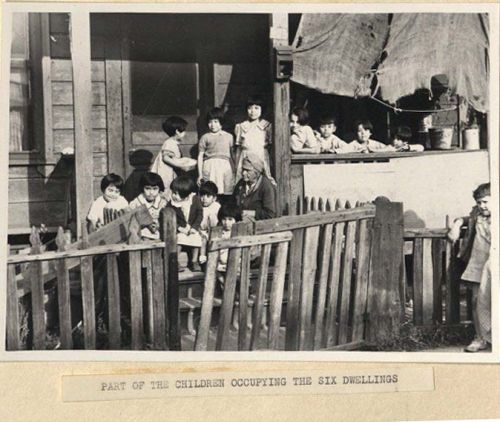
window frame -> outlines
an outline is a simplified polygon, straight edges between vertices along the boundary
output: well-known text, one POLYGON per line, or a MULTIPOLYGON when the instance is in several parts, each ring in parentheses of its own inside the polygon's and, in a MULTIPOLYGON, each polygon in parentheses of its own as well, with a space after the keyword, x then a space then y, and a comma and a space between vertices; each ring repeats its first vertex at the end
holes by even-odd
MULTIPOLYGON (((30 105, 32 112, 30 119, 29 135, 34 137, 34 149, 27 151, 9 151, 9 165, 34 165, 55 164, 55 158, 53 152, 52 123, 52 108, 50 67, 51 67, 49 28, 49 15, 45 13, 28 13, 29 58, 26 62, 29 72, 32 99, 30 105)), ((20 60, 10 57, 11 68, 19 65, 20 60)))

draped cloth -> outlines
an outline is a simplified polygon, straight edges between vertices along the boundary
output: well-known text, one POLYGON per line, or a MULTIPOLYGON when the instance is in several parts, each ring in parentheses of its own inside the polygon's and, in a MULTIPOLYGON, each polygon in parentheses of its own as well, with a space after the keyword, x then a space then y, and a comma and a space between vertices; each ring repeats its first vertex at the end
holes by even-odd
POLYGON ((389 14, 303 14, 294 43, 294 69, 292 80, 323 93, 354 97, 367 96, 377 93, 383 100, 393 104, 401 97, 413 94, 418 89, 425 88, 430 89, 432 76, 447 75, 450 91, 464 98, 479 112, 488 112, 489 52, 489 24, 487 14, 461 13, 396 13, 389 22, 389 14), (375 74, 377 83, 375 90, 373 85, 375 74))

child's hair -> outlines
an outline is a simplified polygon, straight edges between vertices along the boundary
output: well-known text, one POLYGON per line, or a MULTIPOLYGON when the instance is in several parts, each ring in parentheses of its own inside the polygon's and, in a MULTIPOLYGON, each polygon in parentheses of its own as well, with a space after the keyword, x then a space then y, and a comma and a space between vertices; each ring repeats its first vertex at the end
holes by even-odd
POLYGON ((408 143, 411 141, 412 137, 412 133, 410 128, 406 126, 401 126, 399 127, 398 127, 396 132, 394 136, 395 139, 399 139, 404 142, 408 143))
POLYGON ((121 191, 123 186, 124 182, 122 177, 114 173, 110 173, 102 178, 100 188, 101 186, 101 191, 104 192, 109 185, 113 185, 118 189, 121 191))
POLYGON ((473 192, 473 197, 476 201, 487 196, 490 196, 490 183, 486 183, 479 185, 473 192))
POLYGON ((163 122, 162 127, 163 131, 170 137, 175 135, 177 131, 181 133, 185 131, 187 126, 187 121, 180 117, 176 116, 173 116, 169 117, 163 122))
POLYGON ((362 125, 361 126, 366 130, 370 130, 373 134, 373 127, 372 123, 368 120, 357 120, 355 124, 355 128, 357 131, 358 126, 362 125))
POLYGON ((171 191, 179 194, 182 199, 186 198, 190 193, 194 192, 196 187, 195 183, 192 178, 186 175, 183 175, 176 178, 171 182, 170 187, 171 191))
POLYGON ((247 110, 250 106, 255 105, 260 106, 263 112, 264 108, 264 105, 265 107, 264 100, 259 96, 253 96, 249 97, 246 104, 246 106, 247 110))
POLYGON ((210 181, 206 181, 201 184, 199 191, 199 195, 201 196, 205 195, 210 196, 217 196, 218 192, 218 189, 216 184, 210 181))
POLYGON ((238 222, 242 220, 242 213, 239 207, 235 204, 231 202, 230 202, 223 204, 219 210, 218 215, 218 219, 220 223, 225 218, 231 217, 234 218, 236 222, 238 222))
POLYGON ((160 175, 156 173, 152 172, 145 172, 142 176, 139 183, 139 187, 141 192, 143 191, 145 186, 157 186, 162 193, 165 189, 164 183, 160 175))
POLYGON ((215 107, 208 111, 207 116, 207 123, 211 120, 218 120, 221 125, 224 123, 224 113, 223 109, 218 107, 215 107))
POLYGON ((326 115, 322 115, 319 120, 319 125, 325 125, 332 124, 336 126, 337 124, 337 118, 332 114, 324 114, 326 115))
POLYGON ((297 107, 291 110, 289 117, 291 118, 292 114, 293 115, 297 116, 298 120, 299 125, 305 125, 308 123, 309 119, 309 115, 308 111, 305 108, 297 107))

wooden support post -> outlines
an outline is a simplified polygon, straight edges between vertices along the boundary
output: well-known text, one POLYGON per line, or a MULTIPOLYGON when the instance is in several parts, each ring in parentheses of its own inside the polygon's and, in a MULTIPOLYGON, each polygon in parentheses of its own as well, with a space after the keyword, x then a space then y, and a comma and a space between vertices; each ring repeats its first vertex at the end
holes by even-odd
MULTIPOLYGON (((76 222, 84 221, 89 205, 93 200, 93 161, 91 135, 91 67, 90 44, 90 16, 88 11, 80 10, 71 12, 70 31, 71 54, 73 77, 74 117, 75 162, 76 206, 76 222)), ((81 235, 81 227, 77 224, 78 235, 81 235)))
POLYGON ((387 338, 399 332, 401 314, 400 299, 400 284, 399 279, 401 272, 401 253, 403 246, 403 236, 404 232, 403 221, 403 208, 402 203, 391 202, 384 198, 377 198, 375 202, 376 210, 373 233, 373 244, 378 246, 372 248, 368 306, 368 324, 367 341, 374 342, 387 338))
MULTIPOLYGON (((288 116, 290 108, 290 84, 288 80, 273 81, 273 131, 274 135, 273 144, 273 152, 272 156, 274 165, 274 176, 277 183, 277 212, 278 216, 290 214, 292 205, 290 177, 291 157, 289 138, 290 131, 289 126, 288 116)), ((270 17, 271 59, 271 65, 274 66, 274 47, 288 45, 288 13, 273 13, 270 17)))

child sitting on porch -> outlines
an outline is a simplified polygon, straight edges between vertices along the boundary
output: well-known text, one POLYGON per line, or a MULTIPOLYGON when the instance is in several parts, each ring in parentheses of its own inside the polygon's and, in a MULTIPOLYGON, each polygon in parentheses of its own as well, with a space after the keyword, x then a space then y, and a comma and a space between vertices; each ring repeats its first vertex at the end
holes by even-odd
POLYGON ((218 224, 218 213, 221 207, 221 206, 217 201, 217 197, 218 189, 214 182, 205 182, 200 186, 199 193, 200 198, 203 209, 203 218, 200 227, 200 234, 202 239, 202 243, 199 260, 199 264, 203 264, 207 261, 206 252, 206 248, 210 230, 218 224))
POLYGON ((475 352, 486 349, 491 341, 491 276, 489 260, 491 241, 491 215, 489 207, 490 195, 490 184, 486 183, 478 186, 473 192, 473 196, 476 203, 469 216, 456 219, 448 234, 449 240, 454 243, 459 239, 461 228, 466 223, 467 229, 458 257, 466 263, 466 268, 461 277, 472 291, 472 312, 475 331, 475 339, 465 348, 465 352, 475 352))
POLYGON ((101 190, 103 194, 96 199, 91 206, 87 218, 89 227, 89 231, 94 231, 105 224, 104 214, 106 209, 120 211, 126 209, 129 205, 126 199, 121 194, 124 181, 118 174, 110 173, 101 179, 101 190))
POLYGON ((198 165, 198 183, 200 186, 203 180, 214 182, 221 195, 231 195, 234 187, 234 181, 231 152, 233 145, 233 136, 222 129, 224 114, 223 110, 219 108, 214 108, 208 112, 207 120, 209 132, 203 135, 199 142, 198 165))
POLYGON ((419 144, 411 144, 412 133, 409 127, 405 126, 399 126, 392 140, 392 144, 386 147, 385 151, 406 152, 420 152, 424 151, 423 145, 419 144))
POLYGON ((337 153, 370 153, 384 150, 388 147, 384 143, 371 139, 373 131, 373 127, 372 123, 368 120, 361 120, 356 123, 357 139, 352 141, 345 147, 338 150, 337 153))
MULTIPOLYGON (((177 221, 177 234, 178 254, 179 256, 183 246, 187 248, 189 261, 188 266, 193 271, 201 271, 198 262, 199 254, 199 250, 202 245, 202 241, 200 233, 200 227, 203 217, 203 208, 200 198, 195 194, 196 184, 188 175, 182 175, 173 180, 170 186, 171 192, 171 200, 167 205, 175 210, 177 221)), ((184 270, 184 267, 179 267, 180 272, 184 270)))
POLYGON ((179 116, 171 116, 164 121, 162 125, 163 131, 168 135, 168 139, 164 142, 160 151, 154 161, 151 167, 151 171, 160 175, 167 190, 163 193, 168 201, 170 193, 169 189, 170 183, 175 179, 175 170, 184 170, 184 164, 179 146, 186 133, 187 122, 179 116))
POLYGON ((291 128, 290 146, 293 153, 305 154, 310 153, 316 154, 321 152, 321 148, 320 143, 316 137, 311 127, 308 125, 309 115, 306 109, 297 107, 292 110, 290 114, 290 130, 291 128))
POLYGON ((334 134, 336 130, 336 117, 332 115, 326 115, 320 118, 319 134, 316 135, 320 143, 322 153, 336 153, 338 150, 346 147, 347 143, 342 140, 334 134))
POLYGON ((152 224, 141 229, 141 237, 145 240, 156 240, 160 238, 159 227, 159 221, 160 211, 165 207, 167 203, 160 193, 164 191, 164 184, 162 178, 157 174, 153 172, 147 172, 140 178, 139 186, 142 193, 132 201, 131 201, 129 205, 132 210, 143 205, 145 205, 154 221, 152 224))
POLYGON ((270 122, 262 118, 264 103, 262 99, 258 97, 250 97, 247 102, 247 120, 240 123, 235 126, 235 140, 236 154, 235 158, 236 168, 236 175, 235 182, 238 182, 242 177, 242 164, 243 160, 249 152, 256 154, 265 162, 265 175, 275 184, 274 180, 271 176, 269 154, 267 149, 272 141, 272 127, 270 122))
MULTIPOLYGON (((240 209, 234 204, 228 203, 221 206, 218 214, 219 224, 222 228, 221 239, 230 239, 232 227, 236 222, 241 222, 242 218, 240 209)), ((227 269, 228 255, 228 249, 223 249, 219 251, 217 267, 217 278, 220 289, 223 291, 224 287, 225 274, 227 269)))

